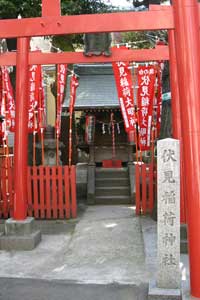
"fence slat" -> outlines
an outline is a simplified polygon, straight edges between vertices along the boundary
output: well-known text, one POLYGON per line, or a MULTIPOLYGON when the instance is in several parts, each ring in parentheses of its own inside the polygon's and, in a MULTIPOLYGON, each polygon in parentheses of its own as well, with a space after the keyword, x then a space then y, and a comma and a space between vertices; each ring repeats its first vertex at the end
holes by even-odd
POLYGON ((27 174, 27 180, 28 196, 28 216, 31 217, 33 216, 33 202, 32 193, 33 195, 32 190, 32 174, 31 176, 32 171, 32 167, 28 167, 27 174))
POLYGON ((38 199, 39 201, 38 196, 38 180, 37 175, 38 169, 37 167, 33 167, 33 173, 32 177, 33 181, 33 199, 34 203, 33 201, 34 212, 34 216, 37 220, 39 217, 39 206, 38 199))
POLYGON ((46 193, 46 209, 47 215, 46 213, 47 219, 51 219, 51 194, 50 177, 50 167, 45 167, 45 172, 46 172, 45 176, 46 188, 45 195, 46 193))
POLYGON ((58 202, 59 214, 59 218, 63 219, 64 217, 64 205, 63 200, 64 202, 63 184, 63 168, 59 166, 57 169, 58 169, 58 202))
POLYGON ((77 209, 76 192, 76 168, 73 164, 73 166, 71 166, 70 178, 71 198, 71 212, 72 218, 76 218, 77 216, 77 209))
POLYGON ((136 188, 136 215, 139 215, 140 213, 140 208, 141 210, 140 203, 141 199, 140 190, 140 168, 139 164, 136 164, 135 167, 135 172, 136 188))
POLYGON ((13 217, 14 203, 14 170, 12 165, 9 165, 8 174, 8 187, 9 199, 9 203, 8 212, 10 217, 13 217))
POLYGON ((69 219, 71 215, 70 214, 70 200, 69 185, 69 170, 68 166, 65 166, 64 169, 64 176, 65 192, 65 214, 67 219, 69 219))
POLYGON ((147 210, 147 175, 146 164, 143 164, 142 167, 142 173, 141 171, 142 175, 142 213, 145 214, 146 214, 147 210))
POLYGON ((7 195, 8 183, 7 168, 6 163, 3 167, 3 184, 2 188, 3 192, 3 212, 4 218, 8 218, 8 202, 7 195))
POLYGON ((2 196, 3 198, 2 191, 2 166, 1 168, 2 163, 1 161, 0 170, 0 180, 1 178, 0 183, 0 218, 3 218, 3 203, 2 196))
POLYGON ((40 218, 43 219, 45 218, 45 207, 44 192, 44 168, 43 166, 39 166, 39 173, 40 179, 39 179, 40 199, 40 218))
POLYGON ((57 187, 56 183, 57 175, 56 177, 57 168, 53 167, 51 168, 52 176, 51 174, 52 182, 52 202, 53 214, 53 218, 56 219, 58 217, 57 212, 58 207, 57 206, 57 187))
POLYGON ((149 167, 149 212, 152 213, 153 209, 154 202, 153 199, 153 191, 154 193, 153 186, 154 183, 153 178, 153 164, 151 163, 149 167))

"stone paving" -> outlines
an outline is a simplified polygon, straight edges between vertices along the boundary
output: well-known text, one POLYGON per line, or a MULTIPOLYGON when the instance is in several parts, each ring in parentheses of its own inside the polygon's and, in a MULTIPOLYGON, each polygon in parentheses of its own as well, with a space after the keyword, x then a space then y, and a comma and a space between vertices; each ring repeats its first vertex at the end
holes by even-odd
MULTIPOLYGON (((129 206, 89 206, 75 227, 65 233, 53 235, 42 235, 42 241, 38 247, 32 251, 10 252, 0 251, 0 277, 19 278, 28 278, 50 280, 59 280, 81 284, 96 284, 107 285, 112 284, 127 285, 132 285, 136 287, 147 286, 150 279, 155 275, 156 269, 156 223, 148 217, 136 217, 134 208, 129 206)), ((184 300, 188 299, 188 292, 189 288, 188 284, 187 255, 183 255, 181 259, 181 264, 184 294, 184 300)))

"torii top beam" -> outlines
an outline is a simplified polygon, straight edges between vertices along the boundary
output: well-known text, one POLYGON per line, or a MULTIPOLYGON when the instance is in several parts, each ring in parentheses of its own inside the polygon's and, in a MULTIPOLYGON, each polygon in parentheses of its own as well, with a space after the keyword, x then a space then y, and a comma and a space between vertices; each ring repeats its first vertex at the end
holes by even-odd
POLYGON ((172 29, 174 28, 172 9, 167 10, 137 12, 117 13, 86 15, 64 16, 52 16, 36 18, 5 20, 0 20, 0 38, 25 37, 70 34, 86 33, 109 32, 121 32, 130 31, 149 30, 172 29))

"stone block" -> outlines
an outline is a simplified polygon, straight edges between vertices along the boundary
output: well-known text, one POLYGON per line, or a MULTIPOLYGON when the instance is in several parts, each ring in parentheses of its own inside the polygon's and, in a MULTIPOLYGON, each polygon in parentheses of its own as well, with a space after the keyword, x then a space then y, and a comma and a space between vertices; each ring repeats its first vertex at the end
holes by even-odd
POLYGON ((41 232, 39 231, 35 231, 35 232, 25 235, 13 235, 7 236, 9 235, 4 235, 0 236, 0 249, 2 250, 13 251, 11 250, 24 251, 28 251, 32 250, 40 243, 41 239, 41 232))
POLYGON ((152 281, 150 281, 149 285, 148 296, 148 300, 181 300, 182 298, 181 290, 179 289, 170 289, 158 288, 156 285, 156 281, 154 280, 152 281))
POLYGON ((7 220, 6 219, 5 226, 5 235, 8 236, 14 235, 15 236, 19 235, 21 236, 30 234, 34 232, 34 218, 29 217, 24 220, 18 221, 17 221, 11 218, 7 220))
POLYGON ((9 250, 7 251, 16 250, 22 250, 20 251, 30 250, 34 249, 39 243, 41 240, 41 231, 37 230, 35 230, 34 225, 34 218, 29 218, 29 217, 24 220, 18 221, 17 221, 11 218, 6 221, 5 223, 4 234, 0 235, 0 249, 3 250, 9 250))

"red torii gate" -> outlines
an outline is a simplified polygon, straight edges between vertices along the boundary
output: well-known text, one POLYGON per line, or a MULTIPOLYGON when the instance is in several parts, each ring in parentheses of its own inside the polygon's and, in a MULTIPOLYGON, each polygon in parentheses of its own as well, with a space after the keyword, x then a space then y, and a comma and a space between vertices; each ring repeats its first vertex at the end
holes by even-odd
POLYGON ((27 131, 28 105, 27 78, 28 64, 40 64, 86 62, 103 62, 125 60, 133 61, 150 60, 166 60, 170 56, 173 122, 174 137, 180 139, 183 151, 184 165, 184 175, 182 181, 187 177, 187 184, 185 184, 190 261, 191 295, 200 298, 199 274, 200 270, 200 193, 200 107, 199 103, 200 95, 200 86, 198 82, 200 77, 199 38, 199 8, 197 0, 173 0, 173 7, 154 6, 152 10, 144 12, 137 12, 71 16, 60 16, 60 0, 51 1, 51 6, 48 0, 42 0, 42 17, 17 20, 0 20, 0 38, 18 37, 17 54, 11 53, 0 55, 0 65, 17 65, 16 96, 16 117, 15 150, 15 186, 14 219, 19 220, 26 219, 27 211, 26 203, 27 199, 27 131), (169 30, 169 54, 167 47, 160 46, 155 49, 135 51, 128 50, 120 51, 121 55, 114 51, 112 57, 86 58, 79 53, 68 53, 46 54, 39 53, 29 54, 29 37, 51 35, 81 33, 147 30, 158 30, 161 29, 169 30), (181 99, 181 106, 178 100, 181 99))

